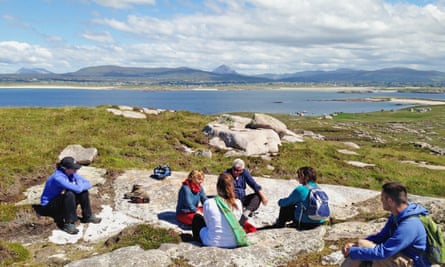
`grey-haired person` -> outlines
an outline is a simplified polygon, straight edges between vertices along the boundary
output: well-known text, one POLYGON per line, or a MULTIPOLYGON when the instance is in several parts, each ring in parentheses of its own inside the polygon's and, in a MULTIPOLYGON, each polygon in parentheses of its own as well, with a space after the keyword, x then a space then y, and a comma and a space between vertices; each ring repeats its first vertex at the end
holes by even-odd
POLYGON ((226 170, 225 173, 228 173, 232 175, 233 179, 235 194, 236 198, 241 200, 243 207, 243 215, 240 222, 243 225, 246 220, 259 208, 260 204, 267 205, 268 200, 263 191, 261 187, 252 176, 245 166, 245 163, 242 159, 238 158, 232 162, 232 167, 226 170), (248 185, 254 192, 250 194, 246 195, 246 189, 248 185))

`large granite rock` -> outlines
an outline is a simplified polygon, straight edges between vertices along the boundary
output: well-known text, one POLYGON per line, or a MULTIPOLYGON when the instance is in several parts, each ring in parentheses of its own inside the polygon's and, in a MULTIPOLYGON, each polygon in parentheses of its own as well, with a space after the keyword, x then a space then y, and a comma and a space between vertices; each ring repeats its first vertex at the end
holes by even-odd
MULTIPOLYGON (((219 124, 214 124, 205 126, 204 132, 212 139, 216 137, 224 143, 226 148, 229 147, 245 151, 245 156, 259 155, 278 152, 278 147, 281 143, 279 136, 276 132, 270 129, 264 129, 258 130, 242 128, 230 128, 225 125, 219 124)), ((211 144, 216 143, 214 139, 211 143, 211 144)), ((221 147, 221 143, 219 143, 219 147, 221 147)))
POLYGON ((284 123, 273 117, 265 114, 259 113, 255 113, 250 123, 246 125, 247 128, 258 129, 271 129, 278 133, 281 137, 283 135, 288 131, 287 127, 284 123))
POLYGON ((256 113, 252 119, 239 116, 235 116, 224 114, 220 116, 217 120, 206 125, 203 131, 209 138, 209 145, 222 149, 230 150, 234 149, 239 151, 226 154, 228 155, 239 156, 245 155, 248 156, 258 156, 274 154, 278 152, 281 141, 286 142, 304 142, 303 137, 287 129, 286 125, 280 121, 268 115, 256 113))
POLYGON ((83 165, 88 165, 92 163, 95 158, 96 158, 98 153, 97 149, 93 147, 85 148, 82 145, 78 144, 72 144, 74 145, 69 145, 60 153, 58 157, 59 159, 60 160, 67 156, 70 156, 76 159, 77 162, 83 165))
MULTIPOLYGON (((160 248, 145 251, 137 246, 124 248, 111 252, 72 262, 67 266, 167 266, 174 263, 176 259, 185 259, 191 266, 274 266, 281 265, 302 255, 323 250, 325 240, 337 240, 341 238, 355 238, 364 237, 379 230, 385 222, 385 218, 366 222, 355 222, 350 219, 365 209, 361 203, 366 202, 375 203, 367 212, 382 212, 378 199, 380 192, 376 191, 342 186, 321 184, 319 185, 329 194, 333 220, 341 223, 323 226, 313 230, 300 232, 290 228, 261 230, 247 235, 251 246, 234 249, 227 249, 204 247, 194 242, 174 244, 163 244, 160 248)), ((86 249, 98 242, 103 242, 129 226, 142 223, 173 230, 185 234, 191 234, 190 227, 178 223, 175 218, 177 194, 182 182, 187 176, 187 172, 172 172, 171 176, 163 180, 150 179, 151 170, 128 170, 112 181, 113 192, 106 194, 101 193, 103 198, 112 198, 113 205, 104 205, 96 212, 104 219, 98 224, 80 224, 78 235, 70 235, 60 230, 53 230, 47 241, 60 245, 80 243, 79 249, 86 249), (130 191, 133 184, 141 184, 143 189, 149 194, 151 202, 143 204, 135 204, 124 198, 124 194, 130 191)), ((262 187, 270 202, 267 206, 261 205, 257 213, 248 220, 257 227, 273 224, 279 211, 277 204, 279 198, 287 196, 297 185, 297 181, 259 177, 254 177, 262 187)), ((445 199, 414 196, 410 195, 410 199, 432 209, 433 217, 441 221, 444 215, 445 199)), ((102 180, 92 177, 105 175, 104 170, 84 166, 82 175, 88 178, 97 180, 94 184, 100 185, 102 180)), ((206 175, 203 185, 208 195, 215 195, 217 175, 206 175)), ((323 258, 326 264, 339 265, 343 259, 338 247, 337 251, 323 258)), ((97 190, 92 189, 91 194, 97 194, 97 190)), ((59 257, 68 258, 68 255, 61 255, 59 257)), ((30 192, 39 190, 27 190, 30 192)), ((29 199, 27 203, 33 203, 29 199)))
POLYGON ((275 266, 286 263, 302 254, 323 250, 324 244, 322 237, 325 229, 321 227, 310 231, 300 232, 290 228, 261 231, 248 235, 249 240, 252 244, 251 246, 234 249, 225 249, 213 247, 203 247, 195 243, 164 244, 158 249, 145 251, 137 246, 128 247, 117 250, 113 252, 73 262, 67 265, 71 267, 82 266, 131 266, 135 265, 144 266, 168 266, 172 264, 174 260, 180 258, 184 259, 192 266, 275 266))

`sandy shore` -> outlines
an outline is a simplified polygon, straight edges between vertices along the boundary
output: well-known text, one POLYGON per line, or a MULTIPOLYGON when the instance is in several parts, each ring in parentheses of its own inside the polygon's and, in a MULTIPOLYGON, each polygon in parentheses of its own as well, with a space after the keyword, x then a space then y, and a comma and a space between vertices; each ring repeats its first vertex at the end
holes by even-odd
POLYGON ((420 99, 416 99, 398 98, 391 98, 390 101, 395 103, 406 104, 426 105, 445 105, 445 101, 434 100, 420 99))

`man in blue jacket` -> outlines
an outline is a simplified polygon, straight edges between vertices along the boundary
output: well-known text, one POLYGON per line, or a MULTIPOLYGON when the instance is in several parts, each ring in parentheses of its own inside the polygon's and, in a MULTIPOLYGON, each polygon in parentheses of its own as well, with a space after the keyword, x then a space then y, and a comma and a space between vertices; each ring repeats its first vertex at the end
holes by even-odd
POLYGON ((81 221, 84 223, 100 223, 101 219, 92 214, 88 190, 92 187, 88 180, 76 173, 79 168, 80 170, 81 165, 77 163, 73 157, 64 157, 57 165, 55 172, 47 179, 41 198, 41 206, 38 212, 42 215, 47 216, 52 216, 59 227, 66 232, 70 234, 77 234, 79 230, 75 227, 75 223, 77 220, 77 205, 80 204, 82 215, 81 221))
POLYGON ((232 175, 233 179, 235 195, 237 199, 240 199, 243 205, 243 214, 240 222, 242 225, 246 221, 248 216, 252 216, 253 212, 259 208, 260 204, 267 205, 268 201, 265 195, 262 190, 262 188, 255 180, 250 173, 245 167, 245 163, 242 159, 236 158, 232 164, 232 168, 226 170, 225 173, 228 173, 232 175), (254 192, 248 195, 246 195, 247 184, 254 192))
POLYGON ((403 266, 426 267, 431 266, 425 255, 427 240, 426 230, 417 215, 425 215, 429 213, 425 208, 417 204, 408 202, 406 187, 399 183, 393 182, 383 184, 381 195, 381 200, 383 209, 392 212, 385 225, 379 233, 370 236, 365 239, 361 239, 356 243, 346 243, 342 251, 346 259, 343 263, 341 267, 360 266, 363 260, 372 263, 372 266, 403 266))

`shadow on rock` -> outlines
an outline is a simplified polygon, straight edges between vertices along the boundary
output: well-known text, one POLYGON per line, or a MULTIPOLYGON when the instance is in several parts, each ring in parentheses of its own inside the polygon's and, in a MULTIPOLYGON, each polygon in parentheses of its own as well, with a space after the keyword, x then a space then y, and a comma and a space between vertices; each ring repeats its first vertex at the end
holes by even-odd
POLYGON ((172 224, 176 225, 183 230, 191 230, 191 226, 178 222, 176 218, 176 213, 172 211, 166 211, 158 214, 158 219, 161 220, 166 221, 172 224))

